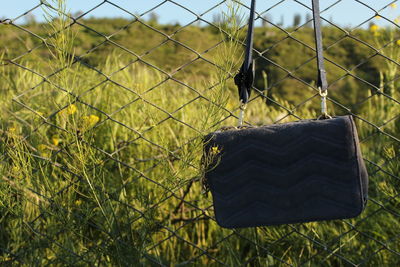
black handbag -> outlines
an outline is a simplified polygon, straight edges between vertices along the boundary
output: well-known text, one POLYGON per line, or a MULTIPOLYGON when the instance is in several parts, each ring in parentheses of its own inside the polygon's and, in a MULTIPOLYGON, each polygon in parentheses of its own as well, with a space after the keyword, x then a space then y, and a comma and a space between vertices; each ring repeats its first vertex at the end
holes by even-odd
MULTIPOLYGON (((205 166, 204 186, 212 193, 214 210, 217 223, 224 228, 240 228, 350 218, 358 216, 366 206, 367 198, 368 176, 361 152, 356 128, 352 116, 330 117, 326 111, 327 80, 324 67, 319 5, 318 0, 313 0, 313 10, 318 68, 318 86, 322 99, 322 117, 315 119, 256 127, 233 127, 219 130, 204 137, 204 154, 203 159, 205 166)), ((255 0, 252 0, 251 12, 247 42, 246 59, 235 79, 239 92, 241 104, 247 104, 253 81, 253 69, 251 61, 255 6, 255 0)), ((241 111, 240 122, 243 115, 241 111)))

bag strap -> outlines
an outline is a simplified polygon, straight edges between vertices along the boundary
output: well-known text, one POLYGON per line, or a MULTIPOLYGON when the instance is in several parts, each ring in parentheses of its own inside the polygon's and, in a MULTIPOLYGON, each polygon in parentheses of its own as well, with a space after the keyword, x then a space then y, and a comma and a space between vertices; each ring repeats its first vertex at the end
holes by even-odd
MULTIPOLYGON (((254 33, 254 23, 256 0, 252 0, 251 4, 248 30, 247 35, 245 57, 244 62, 241 67, 239 73, 233 78, 238 88, 239 98, 241 106, 241 112, 239 120, 239 125, 242 124, 244 109, 249 100, 254 80, 254 65, 252 57, 254 33)), ((326 106, 326 101, 328 86, 323 53, 323 45, 319 0, 312 0, 312 6, 316 49, 318 73, 317 82, 317 87, 322 98, 321 108, 323 117, 328 117, 326 106)))
POLYGON ((314 27, 315 38, 317 58, 318 78, 317 86, 319 90, 323 93, 326 93, 328 89, 328 85, 327 81, 326 72, 324 64, 323 47, 323 43, 321 26, 320 9, 319 4, 319 0, 312 0, 312 3, 314 27))
POLYGON ((253 61, 252 57, 254 34, 254 21, 256 0, 252 0, 251 4, 250 13, 249 23, 246 42, 246 47, 244 63, 242 65, 238 74, 234 78, 235 83, 238 88, 239 98, 241 106, 247 104, 250 97, 251 91, 252 85, 253 87, 254 78, 253 61))
POLYGON ((327 103, 328 85, 326 72, 324 63, 323 48, 323 42, 321 26, 320 8, 319 4, 319 0, 312 0, 312 5, 314 26, 315 40, 316 45, 317 61, 318 74, 317 85, 318 90, 321 97, 321 115, 318 119, 326 119, 331 118, 327 112, 327 103))

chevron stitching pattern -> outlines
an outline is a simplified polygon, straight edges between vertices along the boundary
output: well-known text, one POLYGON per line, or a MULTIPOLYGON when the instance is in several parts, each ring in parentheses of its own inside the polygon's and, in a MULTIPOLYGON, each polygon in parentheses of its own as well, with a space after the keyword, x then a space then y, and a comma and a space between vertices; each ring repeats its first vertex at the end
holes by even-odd
POLYGON ((301 191, 308 186, 315 184, 320 184, 325 181, 325 184, 329 184, 330 188, 333 188, 341 190, 345 189, 347 184, 341 183, 333 182, 330 178, 322 176, 312 176, 303 179, 297 183, 290 186, 286 188, 280 187, 270 184, 267 185, 258 179, 254 179, 250 181, 245 183, 239 190, 233 191, 228 194, 222 194, 217 191, 213 191, 215 196, 219 200, 227 203, 232 202, 238 194, 246 195, 249 191, 254 190, 254 191, 261 190, 267 193, 275 192, 284 193, 289 195, 293 195, 295 193, 302 193, 301 191))
MULTIPOLYGON (((230 225, 236 223, 233 221, 241 221, 236 218, 246 218, 250 217, 245 215, 253 210, 262 210, 264 207, 264 210, 268 210, 272 211, 271 213, 277 212, 275 211, 279 209, 279 212, 285 213, 287 214, 293 210, 298 209, 300 205, 305 206, 311 201, 315 202, 319 201, 318 203, 325 202, 330 206, 336 206, 343 210, 350 212, 354 211, 346 205, 342 205, 339 203, 331 201, 327 198, 319 195, 315 195, 301 203, 297 203, 297 205, 294 205, 289 208, 288 207, 281 209, 277 208, 276 205, 272 205, 268 203, 256 200, 248 204, 247 207, 232 214, 226 218, 224 220, 226 224, 230 225), (258 208, 261 206, 262 208, 258 208)), ((297 219, 296 217, 292 219, 297 219)), ((272 218, 268 218, 271 220, 272 218)))
MULTIPOLYGON (((339 143, 336 138, 335 140, 332 139, 330 140, 325 136, 311 132, 305 136, 301 136, 297 138, 289 140, 289 143, 285 140, 284 144, 276 144, 275 141, 267 143, 266 140, 261 141, 257 139, 253 138, 248 138, 244 137, 240 145, 244 146, 248 144, 252 144, 264 146, 269 145, 268 150, 269 149, 278 154, 282 151, 291 150, 295 150, 299 147, 306 145, 307 142, 313 141, 321 143, 326 145, 335 146, 339 148, 343 148, 344 143, 339 143)), ((271 135, 271 139, 273 139, 274 135, 271 135)))
MULTIPOLYGON (((258 139, 249 137, 243 138, 244 140, 240 143, 244 145, 251 144, 260 145, 264 146, 268 145, 268 148, 276 153, 280 153, 281 150, 289 151, 294 150, 302 146, 308 145, 313 142, 322 144, 327 145, 338 148, 343 148, 344 143, 340 142, 336 139, 337 140, 329 140, 325 137, 311 133, 306 136, 301 136, 295 139, 292 139, 288 142, 285 140, 283 144, 276 144, 276 140, 272 140, 272 142, 268 142, 268 140, 261 141, 258 139)), ((271 139, 274 137, 272 134, 271 139)))
POLYGON ((265 160, 257 158, 249 160, 245 162, 240 164, 236 163, 231 165, 236 166, 232 168, 227 172, 220 173, 221 164, 225 164, 225 161, 219 165, 213 170, 206 175, 212 179, 217 179, 218 182, 223 183, 229 183, 233 179, 228 177, 235 177, 245 175, 250 169, 255 168, 262 169, 262 173, 265 175, 268 174, 272 176, 284 178, 296 175, 305 165, 310 164, 315 165, 322 164, 327 167, 333 168, 337 170, 341 170, 344 172, 348 171, 344 163, 346 162, 338 163, 330 162, 328 157, 324 157, 317 154, 309 154, 307 157, 299 159, 291 163, 285 163, 285 169, 279 169, 275 167, 270 164, 266 164, 265 160), (213 177, 217 171, 218 172, 217 177, 213 177))

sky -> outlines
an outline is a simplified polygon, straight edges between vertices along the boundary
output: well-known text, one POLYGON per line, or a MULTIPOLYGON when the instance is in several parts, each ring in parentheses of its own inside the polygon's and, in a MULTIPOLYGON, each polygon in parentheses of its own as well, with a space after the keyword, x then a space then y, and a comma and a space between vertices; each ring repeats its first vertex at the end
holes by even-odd
MULTIPOLYGON (((351 27, 357 26, 375 15, 375 11, 380 11, 379 14, 389 19, 393 20, 400 15, 400 1, 390 0, 321 0, 321 11, 337 2, 337 4, 322 13, 324 18, 339 25, 351 27), (394 2, 398 2, 399 8, 394 8, 389 6, 381 11, 379 10, 394 2), (371 7, 369 8, 359 3, 359 1, 371 7)), ((301 14, 303 23, 309 10, 293 0, 287 0, 282 3, 277 5, 282 0, 257 0, 257 11, 262 12, 269 9, 268 16, 275 23, 283 22, 284 26, 289 26, 293 24, 293 18, 295 14, 301 14)), ((197 17, 172 2, 166 1, 166 3, 153 10, 158 15, 160 23, 179 23, 183 25, 192 21, 197 17)), ((0 0, 0 18, 9 18, 13 19, 39 4, 40 0, 0 0)), ((141 14, 165 1, 163 0, 109 0, 113 3, 135 14, 141 14)), ((188 8, 200 16, 209 9, 223 0, 174 0, 174 2, 188 8)), ((87 15, 89 17, 119 17, 132 18, 129 14, 108 3, 105 3, 87 15)), ((67 0, 68 9, 73 13, 80 11, 85 12, 103 2, 103 0, 67 0)), ((225 4, 202 16, 204 19, 212 21, 214 14, 220 13, 226 8, 225 4)), ((39 21, 43 20, 43 11, 40 7, 30 13, 39 21)), ((388 23, 385 19, 373 19, 374 23, 383 25, 388 23)), ((311 0, 297 0, 307 6, 311 6, 311 0)), ((16 22, 23 23, 26 16, 24 16, 16 22)), ((243 3, 250 5, 250 0, 242 0, 243 3)), ((364 27, 368 26, 368 22, 362 26, 364 27)), ((51 3, 55 0, 46 0, 51 3)), ((243 9, 245 15, 247 10, 243 9)))

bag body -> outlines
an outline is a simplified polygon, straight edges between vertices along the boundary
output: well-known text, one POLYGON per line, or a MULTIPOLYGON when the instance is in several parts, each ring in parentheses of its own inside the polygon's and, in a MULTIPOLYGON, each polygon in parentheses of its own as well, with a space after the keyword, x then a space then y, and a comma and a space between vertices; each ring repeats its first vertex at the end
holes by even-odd
POLYGON ((349 218, 359 215, 365 207, 367 198, 368 176, 361 154, 357 131, 352 116, 341 116, 328 119, 303 120, 295 122, 256 127, 222 130, 207 135, 204 140, 204 155, 206 162, 205 180, 212 194, 216 220, 220 226, 227 228, 239 228, 349 218))

